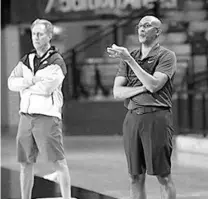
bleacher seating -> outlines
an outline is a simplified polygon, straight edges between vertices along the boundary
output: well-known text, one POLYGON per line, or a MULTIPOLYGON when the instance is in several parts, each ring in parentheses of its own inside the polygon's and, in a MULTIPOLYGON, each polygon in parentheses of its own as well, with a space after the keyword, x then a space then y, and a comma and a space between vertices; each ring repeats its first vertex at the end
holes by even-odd
POLYGON ((197 1, 190 0, 186 0, 184 4, 184 7, 186 7, 190 10, 200 10, 204 8, 204 1, 197 0, 197 1))
POLYGON ((161 42, 164 44, 164 43, 166 44, 170 43, 170 44, 174 43, 178 44, 185 43, 187 40, 187 34, 183 32, 172 32, 170 33, 162 34, 160 37, 161 42))
POLYGON ((204 21, 198 20, 193 20, 195 21, 191 21, 189 24, 188 31, 191 32, 204 32, 208 31, 208 20, 202 20, 204 21))
MULTIPOLYGON (((163 32, 160 38, 162 45, 172 50, 176 53, 178 62, 178 70, 176 74, 175 83, 177 84, 184 79, 182 76, 187 74, 187 69, 196 73, 207 70, 207 57, 208 27, 208 18, 206 2, 203 0, 196 1, 192 0, 186 0, 182 2, 179 2, 180 8, 171 10, 164 11, 162 20, 163 24, 163 32), (193 66, 193 70, 189 68, 193 66)), ((138 41, 137 35, 128 35, 126 41, 126 46, 128 46, 128 49, 132 49, 136 48, 135 41, 138 41)))
MULTIPOLYGON (((208 7, 205 0, 185 0, 179 2, 179 8, 167 10, 163 9, 162 18, 160 17, 163 23, 163 31, 160 40, 161 44, 176 53, 178 64, 175 80, 175 85, 180 85, 180 81, 184 81, 184 77, 187 73, 187 70, 196 73, 206 71, 208 67, 207 58, 208 46, 207 48, 208 36, 208 16, 207 11, 208 7)), ((111 88, 113 84, 113 80, 115 76, 118 65, 118 60, 114 61, 105 57, 100 60, 98 64, 92 63, 91 67, 88 62, 83 68, 82 73, 82 82, 88 89, 95 87, 96 83, 95 78, 96 74, 95 71, 98 70, 99 71, 102 84, 106 87, 111 88)), ((138 23, 138 19, 133 21, 132 20, 131 29, 130 26, 122 27, 123 37, 123 44, 119 44, 127 47, 131 51, 138 47, 138 37, 137 32, 134 27, 138 23)))

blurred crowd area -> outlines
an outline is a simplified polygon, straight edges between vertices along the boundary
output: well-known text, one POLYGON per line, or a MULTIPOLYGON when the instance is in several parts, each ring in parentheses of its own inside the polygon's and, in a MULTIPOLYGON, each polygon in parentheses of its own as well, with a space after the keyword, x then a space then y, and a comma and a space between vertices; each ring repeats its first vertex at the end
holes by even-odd
POLYGON ((141 18, 146 15, 154 15, 161 19, 163 23, 163 32, 161 36, 161 45, 173 50, 177 56, 177 70, 174 82, 175 88, 173 97, 174 101, 174 109, 177 116, 176 121, 177 125, 182 133, 190 132, 190 128, 207 136, 208 103, 208 0, 160 0, 153 1, 147 0, 96 0, 98 1, 82 0, 75 1, 69 0, 59 1, 45 0, 41 1, 25 0, 6 0, 2 2, 2 25, 1 29, 2 37, 2 92, 5 92, 2 96, 4 116, 3 121, 3 126, 11 126, 17 124, 18 116, 14 113, 18 112, 19 95, 8 92, 6 82, 7 78, 12 69, 23 55, 32 49, 30 37, 30 23, 37 18, 45 18, 53 22, 54 26, 54 36, 52 44, 57 46, 62 54, 66 62, 68 71, 63 87, 64 99, 67 104, 74 100, 78 103, 87 102, 116 102, 112 95, 112 89, 114 78, 118 69, 119 61, 109 58, 106 52, 106 48, 114 43, 124 46, 131 51, 138 48, 139 44, 136 30, 136 26, 141 18))

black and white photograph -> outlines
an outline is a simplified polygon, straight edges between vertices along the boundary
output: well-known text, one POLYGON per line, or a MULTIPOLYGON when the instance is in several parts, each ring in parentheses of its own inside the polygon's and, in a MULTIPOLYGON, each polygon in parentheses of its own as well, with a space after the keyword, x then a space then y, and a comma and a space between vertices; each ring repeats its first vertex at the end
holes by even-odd
POLYGON ((1 0, 1 128, 0 153, 1 199, 208 199, 208 0, 1 0))

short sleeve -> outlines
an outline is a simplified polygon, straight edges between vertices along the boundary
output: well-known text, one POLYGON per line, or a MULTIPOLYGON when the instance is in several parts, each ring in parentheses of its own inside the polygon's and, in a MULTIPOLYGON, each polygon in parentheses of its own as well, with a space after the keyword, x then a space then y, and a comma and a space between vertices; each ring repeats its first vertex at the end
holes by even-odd
POLYGON ((121 76, 126 77, 127 75, 127 63, 121 60, 119 66, 116 76, 121 76))
POLYGON ((175 53, 170 51, 171 52, 167 51, 159 58, 159 62, 155 70, 155 72, 160 72, 166 74, 169 78, 170 80, 174 74, 176 70, 176 62, 177 62, 176 58, 175 53))

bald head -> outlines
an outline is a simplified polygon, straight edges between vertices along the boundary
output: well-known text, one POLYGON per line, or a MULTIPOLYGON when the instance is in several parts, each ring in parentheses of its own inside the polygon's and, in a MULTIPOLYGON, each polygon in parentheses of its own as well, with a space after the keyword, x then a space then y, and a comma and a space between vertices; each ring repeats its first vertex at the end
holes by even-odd
POLYGON ((137 26, 138 30, 138 34, 140 43, 147 45, 151 45, 156 42, 158 42, 158 38, 162 31, 162 25, 161 21, 157 18, 153 16, 146 16, 142 18, 137 26))
POLYGON ((162 24, 160 20, 156 17, 152 16, 146 16, 144 17, 140 20, 139 24, 143 24, 148 23, 152 25, 152 26, 156 28, 161 29, 162 24))

